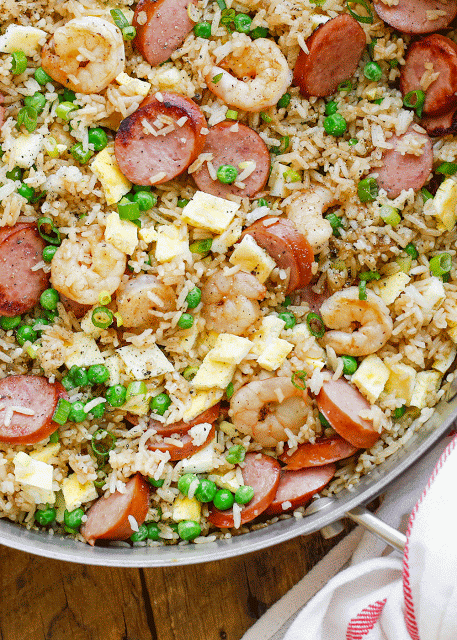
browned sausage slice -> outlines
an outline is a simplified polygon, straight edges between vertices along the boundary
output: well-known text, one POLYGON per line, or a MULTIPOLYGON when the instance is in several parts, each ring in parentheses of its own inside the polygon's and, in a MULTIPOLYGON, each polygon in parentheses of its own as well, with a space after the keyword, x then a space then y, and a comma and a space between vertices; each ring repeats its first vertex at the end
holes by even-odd
POLYGON ((427 132, 430 137, 441 137, 452 134, 453 135, 457 133, 457 108, 453 108, 451 111, 445 114, 434 116, 426 116, 421 120, 420 124, 427 132))
POLYGON ((306 239, 289 219, 267 217, 254 223, 243 232, 242 237, 247 234, 253 237, 257 244, 263 248, 275 261, 279 269, 289 270, 289 279, 286 293, 305 287, 310 281, 312 277, 311 271, 314 255, 311 247, 306 239))
POLYGON ((428 33, 444 29, 452 22, 457 13, 457 2, 454 0, 399 0, 398 4, 390 6, 380 0, 374 0, 374 6, 377 13, 382 20, 394 28, 403 33, 412 34, 421 34, 428 33), (444 14, 431 19, 429 12, 437 11, 444 14))
POLYGON ((376 169, 378 174, 377 181, 379 187, 385 189, 389 198, 396 198, 404 190, 412 189, 417 192, 425 183, 429 177, 433 166, 433 150, 431 141, 427 134, 409 129, 406 133, 398 137, 393 135, 387 142, 393 145, 393 149, 386 150, 383 155, 383 166, 376 169), (417 140, 419 144, 423 143, 421 156, 410 153, 401 154, 401 143, 406 143, 412 139, 417 140))
POLYGON ((322 25, 305 41, 309 52, 300 51, 294 70, 294 83, 300 88, 300 92, 306 97, 314 96, 321 97, 329 96, 335 92, 339 84, 353 75, 356 70, 366 44, 366 35, 357 20, 346 14, 342 14, 322 25))
POLYGON ((278 458, 287 465, 286 470, 298 470, 303 468, 320 466, 335 462, 352 456, 358 449, 339 436, 334 436, 329 438, 318 438, 314 444, 310 443, 301 444, 290 456, 287 451, 278 458))
POLYGON ((220 410, 220 403, 216 404, 200 414, 189 422, 181 421, 166 425, 152 418, 149 421, 149 428, 153 428, 156 429, 157 434, 161 436, 169 436, 172 434, 179 433, 181 434, 189 432, 190 428, 198 424, 208 423, 213 424, 219 416, 220 410))
POLYGON ((0 382, 0 442, 12 444, 33 444, 46 438, 58 428, 58 424, 53 422, 52 418, 59 399, 68 397, 64 388, 59 382, 51 383, 44 377, 32 375, 19 375, 3 378, 0 382))
POLYGON ((187 10, 188 4, 197 4, 197 0, 139 0, 134 15, 132 24, 136 29, 137 33, 134 43, 141 54, 153 67, 167 60, 170 56, 183 42, 194 26, 188 15, 187 10))
POLYGON ((215 428, 213 424, 204 442, 198 445, 194 444, 191 435, 188 434, 190 427, 185 427, 172 433, 165 434, 158 439, 155 435, 148 441, 147 445, 148 449, 154 451, 169 452, 171 461, 181 460, 189 457, 209 444, 213 440, 215 433, 215 428), (163 442, 164 438, 168 438, 179 439, 183 446, 180 446, 171 442, 163 442), (179 438, 174 437, 176 433, 179 438))
POLYGON ((282 470, 280 480, 276 494, 272 502, 265 512, 265 515, 275 515, 289 511, 305 504, 310 500, 312 496, 325 487, 330 481, 334 475, 336 468, 334 464, 329 464, 324 466, 299 470, 298 471, 282 470))
POLYGON ((439 34, 435 33, 418 40, 410 45, 400 77, 400 87, 403 97, 411 91, 422 90, 421 80, 426 72, 426 64, 433 64, 433 73, 438 72, 439 76, 425 89, 425 100, 423 108, 423 115, 438 115, 448 112, 453 106, 457 105, 457 44, 448 38, 439 34))
POLYGON ((5 227, 0 230, 0 315, 12 317, 16 315, 20 315, 28 311, 38 303, 41 294, 48 286, 50 276, 41 269, 32 272, 33 267, 42 260, 42 252, 45 246, 45 242, 38 233, 38 229, 34 223, 19 223, 12 227, 5 227))
MULTIPOLYGON (((243 478, 245 485, 253 487, 254 491, 254 496, 250 502, 241 508, 241 524, 251 521, 266 510, 271 503, 276 493, 280 478, 280 465, 275 459, 265 455, 250 452, 245 456, 245 465, 242 471, 243 478)), ((233 509, 229 509, 224 511, 220 511, 213 506, 207 519, 218 528, 233 527, 234 525, 233 509)))
POLYGON ((145 100, 140 108, 121 122, 115 141, 115 155, 122 173, 134 184, 147 185, 164 183, 181 174, 198 156, 203 148, 205 137, 200 131, 207 125, 202 111, 194 101, 179 94, 168 92, 162 92, 145 100), (161 134, 161 129, 167 133, 161 134), (169 123, 170 117, 173 124, 169 123))
POLYGON ((87 542, 93 546, 96 540, 100 539, 115 540, 126 540, 134 533, 128 516, 133 516, 139 526, 143 523, 147 515, 149 504, 149 485, 138 472, 132 479, 127 482, 125 493, 116 492, 108 496, 103 496, 94 503, 87 513, 87 520, 81 528, 81 533, 87 542))
POLYGON ((380 436, 379 432, 375 430, 372 422, 360 417, 360 413, 371 408, 370 404, 354 386, 341 378, 337 380, 331 380, 323 384, 322 388, 316 398, 319 409, 335 431, 356 448, 370 448, 376 443, 380 436))
POLYGON ((81 318, 85 315, 88 310, 92 308, 90 305, 86 305, 73 300, 64 295, 60 293, 60 299, 66 311, 69 312, 71 311, 77 319, 81 318))
POLYGON ((243 171, 239 164, 248 161, 256 162, 255 170, 241 182, 247 186, 241 189, 233 184, 221 184, 218 179, 212 180, 206 162, 193 176, 198 188, 202 191, 224 198, 231 194, 246 197, 253 197, 264 188, 269 176, 270 166, 270 156, 267 146, 259 135, 249 127, 240 123, 222 122, 211 128, 206 140, 203 152, 213 154, 212 164, 216 172, 221 165, 230 165, 237 168, 239 176, 243 171))
POLYGON ((327 300, 330 295, 326 287, 322 293, 317 293, 313 291, 313 285, 309 284, 301 289, 298 293, 300 297, 301 302, 305 302, 309 307, 311 312, 319 313, 321 305, 327 300))

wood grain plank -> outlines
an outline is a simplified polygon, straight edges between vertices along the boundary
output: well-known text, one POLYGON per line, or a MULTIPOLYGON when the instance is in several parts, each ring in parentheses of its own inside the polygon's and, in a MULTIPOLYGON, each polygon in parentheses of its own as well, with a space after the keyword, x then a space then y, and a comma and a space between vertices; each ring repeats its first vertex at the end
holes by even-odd
POLYGON ((27 623, 27 636, 36 640, 61 640, 66 637, 75 640, 156 640, 154 629, 149 626, 145 610, 141 580, 138 569, 122 569, 84 566, 47 559, 0 547, 0 571, 2 590, 0 613, 0 631, 2 640, 24 640, 24 624, 18 624, 19 619, 27 623))

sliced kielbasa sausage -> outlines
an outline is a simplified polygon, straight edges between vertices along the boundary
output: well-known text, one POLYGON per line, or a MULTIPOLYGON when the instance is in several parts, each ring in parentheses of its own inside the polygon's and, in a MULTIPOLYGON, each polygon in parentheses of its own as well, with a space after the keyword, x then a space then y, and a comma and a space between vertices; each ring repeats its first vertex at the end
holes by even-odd
POLYGON ((187 10, 189 4, 197 4, 197 0, 139 0, 134 13, 133 24, 137 32, 134 44, 138 50, 148 63, 154 66, 166 61, 175 50, 179 48, 195 24, 190 20, 187 10))
POLYGON ((254 223, 243 232, 242 237, 247 234, 253 237, 256 243, 264 249, 275 261, 279 269, 288 271, 289 277, 286 294, 306 286, 310 281, 312 277, 311 269, 314 256, 312 249, 305 237, 301 234, 289 219, 266 217, 254 223))
POLYGON ((395 29, 403 33, 412 34, 423 34, 445 29, 452 21, 457 13, 457 2, 454 0, 399 0, 397 4, 390 5, 380 0, 374 0, 374 6, 377 13, 382 20, 395 29), (432 17, 432 14, 436 11, 440 12, 432 17))
POLYGON ((170 436, 171 434, 180 433, 180 434, 187 433, 190 429, 192 427, 199 424, 208 423, 213 424, 219 416, 220 412, 220 403, 216 404, 200 414, 189 422, 181 421, 166 425, 152 418, 149 421, 149 428, 155 428, 158 436, 170 436))
POLYGON ((357 451, 357 448, 339 436, 333 436, 329 438, 317 438, 314 444, 310 443, 306 443, 299 445, 295 452, 289 455, 287 451, 278 458, 286 464, 286 470, 294 470, 325 465, 331 463, 350 457, 357 451))
POLYGON ((339 84, 352 76, 356 70, 366 45, 366 35, 357 20, 346 14, 341 14, 319 27, 306 41, 308 53, 301 49, 294 70, 294 83, 305 97, 323 97, 331 95, 336 91, 339 84))
POLYGON ((122 173, 134 184, 147 185, 164 183, 179 175, 194 161, 203 149, 205 137, 200 131, 207 125, 202 111, 194 101, 182 95, 169 92, 162 92, 143 101, 142 106, 121 122, 115 141, 115 155, 122 173), (173 123, 169 122, 170 117, 173 123))
POLYGON ((60 293, 60 300, 64 307, 67 312, 72 312, 77 319, 82 318, 86 314, 89 309, 92 309, 91 305, 87 305, 83 304, 71 299, 64 295, 60 293))
POLYGON ((310 500, 312 496, 325 487, 330 481, 334 475, 336 468, 334 464, 329 464, 324 466, 304 469, 296 471, 286 470, 282 471, 277 491, 273 500, 264 513, 267 515, 275 515, 289 511, 305 504, 310 500))
POLYGON ((457 132, 457 108, 453 108, 451 111, 445 114, 434 116, 426 116, 422 119, 420 124, 427 132, 430 137, 442 137, 450 134, 455 135, 457 132))
POLYGON ((296 293, 299 294, 301 302, 305 302, 309 307, 311 312, 319 313, 321 305, 327 300, 330 295, 326 287, 325 287, 323 292, 319 293, 314 292, 313 287, 314 285, 309 284, 296 293))
POLYGON ((205 441, 200 444, 196 445, 188 431, 192 428, 187 425, 180 429, 176 429, 171 433, 167 433, 162 436, 153 435, 147 444, 148 449, 153 451, 170 452, 170 461, 177 461, 189 457, 209 444, 213 440, 215 433, 215 429, 214 424, 212 424, 205 441), (164 442, 165 437, 180 441, 181 445, 171 442, 164 442))
MULTIPOLYGON (((251 452, 246 455, 245 460, 245 465, 242 471, 243 478, 245 485, 253 487, 254 491, 254 496, 251 501, 241 508, 241 524, 251 521, 266 510, 271 503, 275 496, 280 479, 280 465, 277 460, 268 456, 251 452)), ((219 510, 213 506, 207 519, 218 528, 233 527, 234 525, 233 509, 229 509, 224 511, 219 510)))
POLYGON ((139 473, 127 482, 124 493, 116 492, 108 496, 103 496, 94 503, 87 513, 87 519, 81 529, 81 533, 87 542, 93 546, 96 540, 100 539, 115 540, 126 540, 134 533, 128 516, 133 516, 139 526, 144 523, 149 507, 149 485, 139 473))
POLYGON ((360 413, 370 409, 370 404, 358 390, 344 379, 326 381, 316 398, 319 410, 337 433, 355 447, 360 448, 370 448, 379 440, 380 434, 374 427, 372 421, 360 417, 360 413))
POLYGON ((435 33, 418 40, 410 45, 405 60, 405 65, 401 68, 400 87, 403 96, 413 91, 422 90, 421 81, 426 71, 426 64, 433 64, 433 73, 439 73, 438 77, 425 89, 425 99, 423 110, 423 115, 436 115, 443 114, 451 110, 453 106, 457 106, 457 44, 448 38, 439 34, 435 33))
POLYGON ((46 438, 58 428, 58 424, 52 420, 59 398, 67 398, 67 394, 63 386, 58 382, 50 383, 45 377, 32 375, 18 375, 4 378, 0 381, 0 442, 12 444, 33 444, 46 438))
POLYGON ((385 189, 389 198, 396 198, 404 190, 412 189, 417 192, 425 183, 431 174, 433 164, 433 150, 431 141, 427 134, 409 129, 406 133, 400 136, 392 136, 388 141, 394 148, 385 151, 383 155, 383 166, 376 169, 378 174, 377 181, 379 187, 385 189), (422 155, 416 155, 412 153, 402 153, 401 144, 407 143, 406 136, 418 143, 418 148, 422 155))
POLYGON ((42 252, 45 246, 45 241, 41 238, 35 223, 19 223, 12 227, 5 227, 0 230, 0 315, 12 317, 27 312, 37 304, 42 293, 48 286, 50 276, 41 269, 32 272, 33 267, 42 260, 42 252))
POLYGON ((207 163, 203 164, 201 168, 195 172, 193 176, 198 188, 202 191, 224 198, 231 194, 251 198, 264 188, 269 176, 270 166, 270 156, 267 146, 259 135, 249 127, 240 123, 228 122, 221 122, 211 128, 205 142, 203 153, 210 153, 214 156, 211 162, 215 172, 221 165, 231 165, 237 169, 239 176, 245 170, 239 165, 248 161, 255 161, 255 170, 241 182, 246 186, 241 189, 234 184, 223 184, 217 178, 213 179, 210 174, 207 163))

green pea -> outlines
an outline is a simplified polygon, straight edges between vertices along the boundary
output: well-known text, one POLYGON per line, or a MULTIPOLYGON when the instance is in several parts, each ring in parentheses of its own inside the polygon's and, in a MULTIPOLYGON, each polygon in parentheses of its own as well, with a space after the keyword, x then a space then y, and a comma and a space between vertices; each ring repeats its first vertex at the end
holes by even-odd
POLYGON ((37 338, 37 332, 31 327, 27 325, 21 325, 17 328, 16 335, 16 339, 20 346, 24 346, 25 342, 29 341, 33 343, 37 338))
POLYGON ((138 203, 140 211, 148 211, 157 204, 157 196, 149 192, 145 191, 138 191, 134 196, 133 201, 138 203))
POLYGON ((243 13, 240 13, 235 16, 234 21, 236 31, 247 34, 251 30, 252 19, 248 15, 243 13))
POLYGON ((125 403, 127 390, 124 386, 119 384, 120 385, 114 385, 109 387, 106 392, 105 396, 108 402, 111 406, 118 407, 122 406, 125 403))
POLYGON ((189 202, 189 199, 185 198, 179 198, 177 202, 177 206, 180 208, 184 208, 189 202))
POLYGON ((194 27, 194 32, 195 36, 200 37, 205 39, 209 39, 211 36, 211 23, 209 22, 204 21, 197 23, 194 27))
POLYGON ((160 531, 159 527, 157 523, 148 523, 147 526, 148 533, 147 538, 155 541, 159 539, 160 535, 160 531))
POLYGON ((21 316, 19 314, 18 316, 8 317, 4 316, 0 318, 0 325, 2 329, 6 331, 14 329, 20 324, 21 320, 21 316))
POLYGON ((412 243, 408 243, 405 248, 404 251, 413 259, 417 259, 419 254, 414 244, 412 243))
POLYGON ((198 522, 188 520, 190 521, 183 521, 178 523, 178 533, 182 540, 193 540, 201 534, 201 528, 198 522))
POLYGON ((325 114, 328 116, 333 115, 337 112, 338 108, 338 103, 335 101, 329 101, 325 106, 325 114))
POLYGON ((364 70, 364 75, 368 80, 376 82, 380 80, 382 76, 382 69, 377 62, 370 62, 365 65, 364 70))
POLYGON ((52 288, 44 290, 40 297, 40 302, 41 306, 45 309, 51 310, 55 310, 57 308, 57 304, 60 300, 58 292, 52 288))
POLYGON ((285 93, 279 100, 277 104, 278 109, 279 108, 285 108, 290 104, 291 100, 291 94, 289 93, 285 93))
POLYGON ((217 171, 217 179, 223 184, 232 184, 236 179, 238 174, 238 170, 234 166, 230 165, 220 165, 217 171))
POLYGON ((74 91, 68 88, 64 88, 63 93, 63 101, 73 103, 76 99, 76 95, 74 91))
POLYGON ((213 503, 216 508, 223 511, 229 509, 233 506, 235 499, 233 493, 225 489, 221 489, 217 491, 213 500, 213 503))
POLYGON ((35 512, 34 517, 37 523, 42 526, 46 526, 54 522, 56 518, 56 509, 49 507, 45 509, 40 509, 35 512))
POLYGON ((157 488, 161 488, 162 487, 164 483, 164 479, 155 480, 154 478, 149 477, 148 480, 149 483, 153 486, 157 488))
POLYGON ((183 313, 180 318, 178 322, 178 327, 182 328, 183 329, 188 329, 192 327, 194 322, 194 319, 192 315, 187 313, 183 313))
POLYGON ((199 484, 196 490, 195 494, 195 498, 201 502, 205 503, 208 502, 212 502, 217 491, 217 487, 215 483, 208 479, 202 479, 199 484))
POLYGON ((161 393, 151 399, 150 403, 150 407, 152 411, 160 415, 164 415, 167 410, 171 404, 171 400, 167 394, 161 393))
POLYGON ((343 373, 346 375, 351 375, 355 373, 358 367, 358 365, 357 361, 354 357, 345 355, 341 356, 343 363, 343 373))
POLYGON ((405 414, 406 410, 406 406, 404 405, 402 405, 402 406, 395 409, 393 413, 393 417, 396 419, 400 419, 405 414))
POLYGON ((134 532, 130 537, 131 542, 138 542, 146 540, 148 536, 148 529, 146 525, 142 524, 138 527, 138 531, 134 532))
POLYGON ((84 409, 84 402, 80 401, 76 401, 72 403, 68 418, 71 421, 78 423, 83 421, 87 419, 87 415, 84 409))
POLYGON ((254 495, 254 489, 250 486, 246 485, 239 488, 235 493, 234 499, 237 504, 245 504, 249 503, 252 499, 254 495))
POLYGON ((71 378, 67 375, 62 378, 61 381, 62 386, 68 391, 73 389, 77 386, 71 378))
POLYGON ((286 296, 284 300, 283 305, 285 307, 290 306, 292 303, 291 297, 290 296, 286 296))
POLYGON ((74 530, 79 528, 82 523, 82 519, 84 515, 84 511, 81 507, 71 511, 65 510, 64 515, 64 522, 66 526, 74 530))
POLYGON ((241 445, 233 445, 228 451, 226 455, 226 460, 231 464, 237 464, 243 462, 245 458, 246 452, 246 448, 241 445))
POLYGON ((98 128, 89 129, 88 135, 88 139, 89 143, 93 145, 95 151, 101 151, 107 146, 108 142, 108 137, 105 131, 100 127, 96 127, 98 128))
POLYGON ((18 189, 17 188, 17 193, 26 199, 29 203, 33 200, 35 193, 35 189, 23 183, 22 183, 18 189))
POLYGON ((293 313, 289 312, 282 312, 284 313, 280 313, 278 317, 285 322, 284 330, 285 329, 289 329, 293 328, 296 324, 296 319, 293 313))
POLYGON ((188 306, 189 309, 193 309, 197 307, 201 301, 201 297, 202 293, 200 288, 199 287, 195 287, 187 294, 186 299, 188 306))
POLYGON ((68 376, 75 382, 76 386, 86 386, 89 381, 87 372, 84 368, 74 365, 70 368, 68 376))
POLYGON ((91 365, 87 372, 89 382, 95 384, 102 384, 108 381, 110 376, 109 370, 106 366, 102 365, 91 365))
POLYGON ((181 493, 186 496, 188 495, 189 488, 192 482, 199 479, 196 475, 191 473, 186 473, 181 476, 178 481, 178 488, 181 493))
POLYGON ((46 263, 50 263, 59 247, 55 246, 47 245, 43 250, 43 259, 46 263))
POLYGON ((330 135, 337 137, 342 135, 346 132, 347 128, 347 124, 345 119, 339 113, 334 113, 333 115, 327 116, 324 120, 323 125, 326 132, 330 135))

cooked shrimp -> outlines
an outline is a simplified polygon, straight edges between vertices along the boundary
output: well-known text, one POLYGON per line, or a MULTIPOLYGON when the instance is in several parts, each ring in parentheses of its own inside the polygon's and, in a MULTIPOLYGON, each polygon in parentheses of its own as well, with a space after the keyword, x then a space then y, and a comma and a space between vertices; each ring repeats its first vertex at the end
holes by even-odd
POLYGON ((287 429, 296 435, 306 421, 308 410, 307 391, 296 388, 289 377, 274 377, 263 380, 259 380, 248 383, 237 391, 231 399, 229 414, 236 429, 245 434, 251 436, 253 440, 265 447, 273 447, 279 442, 288 440, 287 429))
POLYGON ((165 312, 172 310, 174 307, 175 294, 172 288, 164 284, 154 275, 145 274, 130 279, 126 284, 121 286, 117 295, 117 308, 122 318, 123 325, 127 327, 138 327, 147 328, 154 324, 158 324, 159 318, 150 312, 154 310, 165 312))
POLYGON ((359 300, 359 288, 354 286, 340 291, 334 294, 323 303, 320 309, 320 313, 325 325, 332 330, 325 333, 323 340, 324 344, 333 348, 337 354, 356 356, 369 355, 379 350, 391 336, 393 325, 389 310, 380 297, 371 291, 367 291, 367 300, 359 300))
POLYGON ((93 305, 99 303, 100 292, 107 291, 110 295, 119 287, 126 265, 126 255, 104 240, 102 230, 92 225, 90 238, 80 237, 74 240, 68 238, 64 240, 54 256, 51 265, 51 280, 55 289, 72 300, 85 305, 93 305))
POLYGON ((277 103, 279 99, 286 91, 292 81, 292 75, 286 59, 278 46, 271 40, 260 38, 248 44, 240 55, 229 54, 224 60, 221 66, 213 66, 206 78, 208 88, 227 104, 252 112, 257 112, 277 103), (217 82, 213 82, 214 78, 220 77, 217 82))
POLYGON ((220 271, 210 277, 202 289, 202 297, 203 307, 202 314, 206 321, 207 328, 217 331, 240 335, 244 333, 260 316, 260 308, 257 301, 265 297, 266 289, 254 275, 240 271, 228 277, 220 271))
POLYGON ((306 238, 313 249, 314 253, 320 252, 331 236, 333 231, 331 225, 323 216, 326 210, 330 207, 338 204, 338 201, 330 190, 324 187, 316 185, 311 189, 296 195, 286 209, 286 213, 289 219, 295 224, 297 228, 306 238))
POLYGON ((125 60, 125 51, 122 33, 118 27, 107 21, 97 17, 87 16, 79 18, 75 18, 56 30, 52 38, 42 49, 42 67, 54 80, 75 91, 86 94, 97 93, 104 89, 124 70, 125 60))

